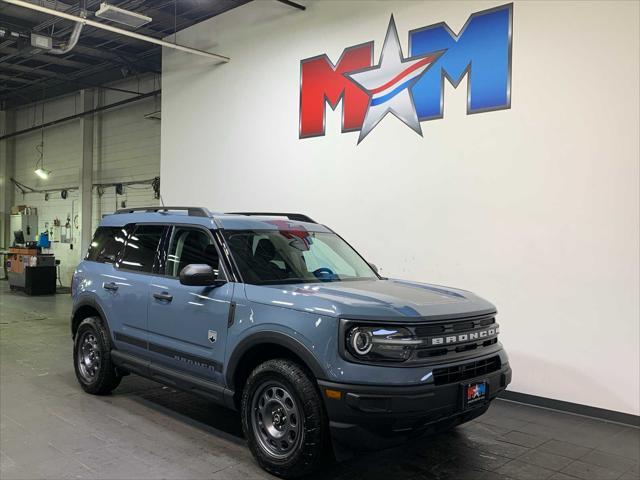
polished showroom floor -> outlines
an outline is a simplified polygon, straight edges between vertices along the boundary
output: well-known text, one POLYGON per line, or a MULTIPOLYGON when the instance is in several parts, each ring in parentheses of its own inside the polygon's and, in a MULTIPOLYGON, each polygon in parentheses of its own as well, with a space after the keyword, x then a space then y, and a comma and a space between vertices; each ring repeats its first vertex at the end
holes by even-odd
MULTIPOLYGON (((271 478, 257 467, 243 441, 238 415, 200 399, 134 376, 126 377, 111 397, 95 397, 84 394, 76 383, 71 360, 72 345, 68 323, 70 299, 68 294, 45 297, 30 297, 9 292, 6 281, 0 281, 0 479, 73 478, 135 479, 141 478, 226 479, 271 478)), ((534 408, 498 400, 486 415, 449 433, 422 439, 404 447, 373 454, 361 455, 345 463, 327 466, 317 479, 520 479, 545 480, 639 479, 640 430, 593 419, 534 408)))

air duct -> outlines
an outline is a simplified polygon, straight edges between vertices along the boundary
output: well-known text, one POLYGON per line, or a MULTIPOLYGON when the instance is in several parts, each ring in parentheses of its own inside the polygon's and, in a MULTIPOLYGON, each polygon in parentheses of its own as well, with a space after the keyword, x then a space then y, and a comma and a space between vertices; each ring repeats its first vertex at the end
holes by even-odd
MULTIPOLYGON (((79 39, 82 30, 84 25, 83 23, 76 23, 68 41, 61 44, 57 47, 52 48, 46 52, 57 55, 62 55, 67 53, 71 51, 76 45, 79 39)), ((84 19, 86 16, 85 12, 81 12, 80 15, 84 19)))
POLYGON ((165 47, 209 58, 218 62, 229 62, 230 58, 225 56, 169 42, 157 38, 139 34, 138 33, 77 16, 22 0, 0 0, 1 2, 52 15, 61 18, 115 33, 165 47))

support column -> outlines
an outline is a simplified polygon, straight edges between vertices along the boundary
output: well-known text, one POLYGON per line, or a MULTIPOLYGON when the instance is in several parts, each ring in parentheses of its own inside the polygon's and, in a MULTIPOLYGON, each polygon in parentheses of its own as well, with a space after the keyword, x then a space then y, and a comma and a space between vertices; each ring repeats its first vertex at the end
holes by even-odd
MULTIPOLYGON (((11 208, 15 202, 15 189, 10 180, 14 176, 15 170, 15 137, 0 141, 0 243, 0 247, 4 248, 8 248, 12 241, 12 232, 10 232, 10 216, 11 208)), ((0 111, 0 135, 6 134, 15 131, 15 112, 11 111, 0 111)))
MULTIPOLYGON (((80 245, 82 258, 88 249, 92 238, 92 195, 93 173, 93 154, 94 122, 93 115, 87 115, 80 118, 81 152, 80 186, 81 214, 81 240, 80 245)), ((94 109, 94 91, 91 89, 85 89, 80 91, 80 103, 83 111, 88 111, 94 109)))

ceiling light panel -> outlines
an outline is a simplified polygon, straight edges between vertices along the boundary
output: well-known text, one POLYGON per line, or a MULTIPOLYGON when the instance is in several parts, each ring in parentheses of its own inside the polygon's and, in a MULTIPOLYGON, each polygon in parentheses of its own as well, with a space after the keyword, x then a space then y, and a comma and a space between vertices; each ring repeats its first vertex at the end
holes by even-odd
POLYGON ((104 2, 100 6, 99 10, 94 15, 99 18, 123 24, 136 28, 146 24, 152 21, 151 17, 117 7, 104 2))

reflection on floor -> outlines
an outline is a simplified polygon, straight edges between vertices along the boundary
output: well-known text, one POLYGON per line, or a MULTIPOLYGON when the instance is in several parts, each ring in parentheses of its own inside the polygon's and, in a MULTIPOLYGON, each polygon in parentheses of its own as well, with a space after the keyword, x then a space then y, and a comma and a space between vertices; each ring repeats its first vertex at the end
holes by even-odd
MULTIPOLYGON (((69 328, 70 299, 68 295, 33 297, 9 293, 6 282, 0 281, 0 479, 5 480, 23 478, 127 478, 225 479, 272 478, 256 466, 242 438, 238 415, 201 399, 134 376, 126 377, 112 396, 95 397, 84 394, 76 383, 71 360, 72 347, 69 328)), ((476 480, 493 479, 639 479, 640 430, 606 422, 499 401, 480 419, 447 433, 413 442, 401 448, 361 455, 345 463, 327 466, 317 479, 472 479, 476 480)))

